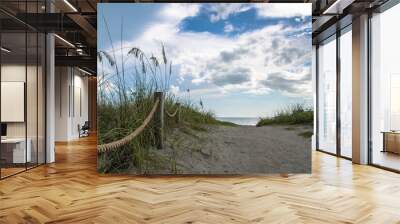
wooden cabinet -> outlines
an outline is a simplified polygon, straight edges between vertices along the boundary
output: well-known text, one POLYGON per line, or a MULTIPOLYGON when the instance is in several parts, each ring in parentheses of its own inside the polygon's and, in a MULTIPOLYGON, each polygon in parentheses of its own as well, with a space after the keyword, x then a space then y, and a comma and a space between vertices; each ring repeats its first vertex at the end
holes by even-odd
POLYGON ((400 132, 382 132, 383 134, 383 152, 390 152, 400 154, 400 132))

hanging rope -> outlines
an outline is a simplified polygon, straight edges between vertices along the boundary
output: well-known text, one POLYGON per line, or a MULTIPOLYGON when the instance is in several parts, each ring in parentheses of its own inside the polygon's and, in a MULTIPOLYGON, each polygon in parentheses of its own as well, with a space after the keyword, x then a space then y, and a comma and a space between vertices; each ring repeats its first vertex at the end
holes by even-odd
POLYGON ((168 116, 172 118, 172 117, 176 117, 175 116, 178 112, 179 108, 177 108, 174 113, 170 114, 172 113, 169 113, 166 109, 165 111, 168 116))
POLYGON ((149 124, 152 119, 159 104, 160 100, 158 98, 155 102, 151 111, 142 124, 130 134, 119 140, 113 141, 113 142, 100 145, 97 146, 98 152, 105 152, 110 150, 114 150, 123 146, 127 144, 131 141, 144 130, 147 125, 149 124))
POLYGON ((165 111, 167 115, 171 118, 175 117, 180 110, 181 106, 180 107, 180 103, 176 103, 177 108, 176 109, 174 113, 169 113, 166 109, 165 111))

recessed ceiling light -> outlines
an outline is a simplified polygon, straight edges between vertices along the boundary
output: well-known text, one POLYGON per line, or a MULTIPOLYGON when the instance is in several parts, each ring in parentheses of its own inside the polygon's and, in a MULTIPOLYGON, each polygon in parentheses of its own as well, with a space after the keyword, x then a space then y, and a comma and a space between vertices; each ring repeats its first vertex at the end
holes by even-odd
POLYGON ((78 54, 79 55, 83 55, 83 49, 79 48, 77 48, 76 51, 78 54))
POLYGON ((90 76, 93 75, 91 73, 78 67, 78 71, 79 70, 84 73, 90 76))
POLYGON ((74 46, 73 44, 62 37, 56 34, 53 35, 65 43, 73 48, 75 48, 75 44, 74 46))
POLYGON ((78 12, 78 11, 68 0, 64 0, 65 4, 67 4, 73 11, 78 12))
POLYGON ((356 0, 337 0, 327 8, 322 14, 326 15, 329 14, 342 14, 344 9, 353 3, 356 0))
POLYGON ((4 47, 1 47, 1 49, 0 47, 1 51, 3 51, 7 53, 10 53, 12 51, 4 47))

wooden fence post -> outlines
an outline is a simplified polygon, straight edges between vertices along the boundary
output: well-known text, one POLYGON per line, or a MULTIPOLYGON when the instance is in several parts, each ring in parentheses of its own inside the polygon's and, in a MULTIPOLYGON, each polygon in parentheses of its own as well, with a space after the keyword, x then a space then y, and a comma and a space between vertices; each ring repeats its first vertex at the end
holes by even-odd
POLYGON ((156 145, 157 149, 163 149, 164 147, 164 97, 163 92, 155 92, 154 96, 154 100, 155 102, 158 98, 159 99, 159 103, 155 114, 154 121, 155 137, 156 145))
POLYGON ((176 123, 179 124, 180 122, 180 103, 177 103, 177 113, 175 115, 176 123))

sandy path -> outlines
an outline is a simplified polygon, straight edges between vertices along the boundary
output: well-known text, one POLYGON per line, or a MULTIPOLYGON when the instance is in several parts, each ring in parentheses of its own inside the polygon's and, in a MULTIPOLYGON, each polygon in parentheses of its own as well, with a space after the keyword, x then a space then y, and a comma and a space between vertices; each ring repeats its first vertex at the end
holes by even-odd
MULTIPOLYGON (((244 174, 267 173, 298 173, 311 172, 311 139, 299 136, 299 133, 312 130, 311 126, 266 126, 262 127, 246 126, 229 127, 225 126, 210 126, 207 131, 176 131, 168 136, 167 141, 167 149, 159 150, 156 154, 177 162, 176 169, 178 173, 191 174, 244 174)), ((166 173, 171 172, 166 170, 163 171, 159 170, 153 172, 166 173)))

